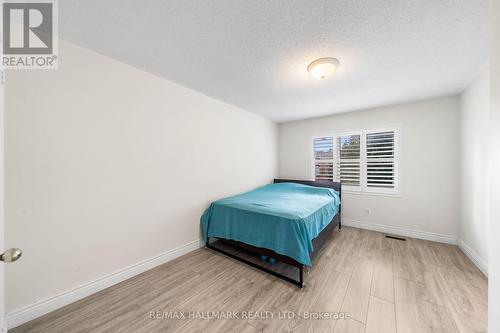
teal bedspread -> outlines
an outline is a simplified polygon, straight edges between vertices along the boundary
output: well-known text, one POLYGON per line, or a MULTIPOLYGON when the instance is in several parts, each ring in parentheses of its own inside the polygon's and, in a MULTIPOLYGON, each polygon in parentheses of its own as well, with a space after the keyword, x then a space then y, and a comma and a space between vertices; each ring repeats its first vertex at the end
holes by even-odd
POLYGON ((279 254, 286 255, 307 266, 311 266, 310 254, 313 250, 312 240, 328 225, 339 210, 340 200, 338 193, 334 189, 315 187, 294 183, 279 183, 266 185, 255 190, 213 202, 201 217, 202 230, 205 241, 209 237, 216 237, 234 240, 255 246, 270 249, 279 254))

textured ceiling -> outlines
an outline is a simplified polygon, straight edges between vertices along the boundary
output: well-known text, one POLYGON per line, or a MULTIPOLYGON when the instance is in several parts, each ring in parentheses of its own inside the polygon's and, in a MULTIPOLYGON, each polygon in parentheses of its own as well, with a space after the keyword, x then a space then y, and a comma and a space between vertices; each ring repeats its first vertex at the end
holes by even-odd
POLYGON ((487 38, 487 0, 302 0, 173 0, 115 0, 61 0, 59 4, 61 37, 142 69, 156 74, 229 103, 279 122, 458 93, 488 59, 487 38), (341 62, 339 70, 328 80, 318 81, 309 77, 306 68, 313 59, 327 56, 337 57, 341 62))

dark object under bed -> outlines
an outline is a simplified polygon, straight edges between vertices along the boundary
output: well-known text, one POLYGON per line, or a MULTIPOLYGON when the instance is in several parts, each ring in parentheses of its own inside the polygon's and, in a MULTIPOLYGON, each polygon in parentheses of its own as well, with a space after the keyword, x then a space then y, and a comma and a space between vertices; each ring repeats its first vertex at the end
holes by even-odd
MULTIPOLYGON (((210 249, 214 250, 263 271, 278 277, 284 280, 292 283, 302 288, 304 285, 304 277, 303 275, 304 265, 296 260, 288 256, 279 254, 272 250, 265 248, 253 246, 248 244, 233 240, 218 238, 217 239, 230 244, 238 249, 259 255, 274 258, 279 261, 298 269, 299 279, 297 280, 263 266, 239 256, 235 253, 231 253, 220 248, 213 246, 210 242, 211 237, 207 237, 206 246, 210 249)), ((317 237, 312 240, 314 251, 309 255, 312 257, 321 249, 325 242, 338 225, 341 230, 341 204, 337 213, 329 224, 319 233, 317 237)), ((311 181, 303 180, 281 179, 274 179, 274 183, 295 183, 318 187, 331 188, 338 192, 340 198, 341 196, 341 183, 328 181, 311 181)))

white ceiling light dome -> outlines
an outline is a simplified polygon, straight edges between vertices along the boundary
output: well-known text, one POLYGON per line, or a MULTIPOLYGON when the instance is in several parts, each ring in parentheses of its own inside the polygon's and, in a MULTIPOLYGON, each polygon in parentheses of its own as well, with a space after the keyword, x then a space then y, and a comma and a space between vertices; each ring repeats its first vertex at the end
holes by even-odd
POLYGON ((324 58, 320 58, 314 61, 308 65, 307 70, 314 78, 319 79, 325 79, 331 76, 334 72, 340 65, 340 63, 338 59, 330 57, 326 57, 324 58))

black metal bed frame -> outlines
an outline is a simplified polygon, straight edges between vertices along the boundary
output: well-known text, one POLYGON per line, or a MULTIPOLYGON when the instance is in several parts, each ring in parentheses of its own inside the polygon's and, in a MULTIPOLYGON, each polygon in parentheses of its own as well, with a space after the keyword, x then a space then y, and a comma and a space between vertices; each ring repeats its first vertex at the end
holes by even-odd
POLYGON ((267 268, 251 261, 247 260, 232 253, 223 250, 218 248, 211 245, 207 242, 206 246, 210 249, 214 250, 225 255, 244 263, 265 272, 273 275, 286 281, 296 285, 302 288, 303 286, 303 264, 299 269, 299 280, 293 279, 285 275, 267 268))
MULTIPOLYGON (((297 268, 299 272, 299 280, 296 280, 285 275, 246 259, 238 256, 236 254, 225 251, 210 244, 210 237, 207 237, 206 247, 212 250, 216 251, 246 264, 260 270, 273 275, 279 278, 298 286, 303 289, 304 285, 304 265, 292 258, 287 256, 278 254, 272 250, 264 248, 257 247, 237 241, 220 238, 216 238, 222 241, 230 244, 241 250, 255 254, 263 255, 275 258, 276 260, 297 268)), ((328 224, 312 242, 313 242, 314 251, 310 254, 312 256, 319 251, 329 236, 335 229, 337 225, 341 231, 341 206, 339 206, 339 211, 329 224, 328 224)), ((323 187, 335 189, 341 198, 341 183, 328 181, 313 181, 285 179, 274 179, 274 183, 291 182, 320 187, 323 187)))

